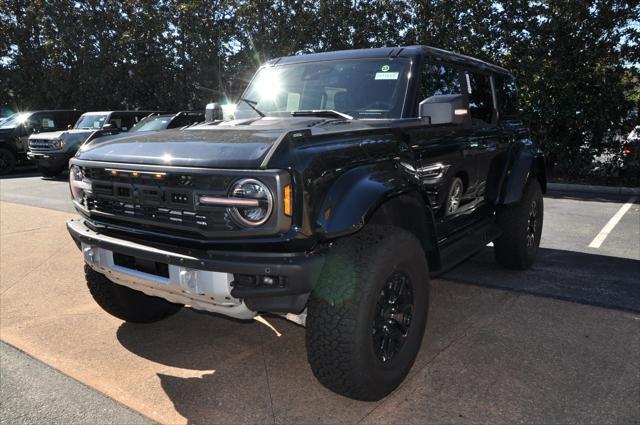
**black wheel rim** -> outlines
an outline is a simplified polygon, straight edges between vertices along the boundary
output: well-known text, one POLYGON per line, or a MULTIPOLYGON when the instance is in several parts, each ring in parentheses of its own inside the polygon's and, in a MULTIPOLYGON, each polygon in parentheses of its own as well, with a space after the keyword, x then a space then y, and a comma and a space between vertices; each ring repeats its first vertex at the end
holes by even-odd
POLYGON ((535 241, 537 230, 538 214, 537 201, 533 199, 529 213, 527 227, 527 234, 526 239, 527 247, 530 249, 535 246, 535 241))
POLYGON ((374 350, 378 358, 384 363, 388 363, 398 354, 405 342, 411 324, 414 308, 413 291, 410 279, 406 274, 400 271, 395 271, 386 282, 380 294, 376 307, 373 328, 373 340, 374 350))
POLYGON ((462 196, 462 184, 459 182, 457 180, 451 190, 449 201, 448 213, 451 214, 457 211, 460 205, 462 196))

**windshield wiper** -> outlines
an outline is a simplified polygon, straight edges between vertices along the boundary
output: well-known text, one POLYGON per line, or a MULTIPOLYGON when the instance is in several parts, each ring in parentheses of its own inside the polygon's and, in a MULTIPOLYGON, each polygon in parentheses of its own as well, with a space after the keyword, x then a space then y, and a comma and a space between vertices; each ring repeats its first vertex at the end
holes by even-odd
POLYGON ((257 113, 262 117, 263 117, 267 116, 257 108, 256 109, 257 102, 255 101, 244 98, 243 99, 242 97, 238 99, 241 101, 243 101, 257 113))
POLYGON ((338 117, 343 118, 349 120, 354 120, 353 116, 337 111, 333 110, 302 110, 296 111, 291 112, 291 116, 327 116, 338 117))

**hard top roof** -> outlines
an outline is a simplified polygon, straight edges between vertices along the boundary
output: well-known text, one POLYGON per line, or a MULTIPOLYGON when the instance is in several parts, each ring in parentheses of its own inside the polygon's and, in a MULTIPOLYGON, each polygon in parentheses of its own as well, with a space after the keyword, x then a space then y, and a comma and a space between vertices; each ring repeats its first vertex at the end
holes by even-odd
POLYGON ((428 46, 414 45, 415 46, 397 47, 389 47, 365 49, 344 50, 309 54, 276 58, 268 61, 267 65, 275 65, 345 59, 386 58, 416 58, 427 57, 446 62, 504 74, 511 74, 508 70, 475 58, 428 46))
POLYGON ((170 113, 172 112, 162 112, 164 111, 157 112, 155 111, 151 113, 149 117, 151 118, 166 117, 177 117, 178 115, 182 116, 205 115, 205 111, 189 110, 184 110, 186 111, 181 111, 170 113))
POLYGON ((81 111, 73 109, 56 109, 52 110, 35 110, 19 111, 14 113, 22 113, 27 114, 40 113, 61 112, 81 112, 81 111))
POLYGON ((130 114, 138 114, 145 113, 143 114, 160 113, 166 113, 165 111, 149 110, 113 110, 111 111, 88 111, 83 114, 83 115, 94 114, 109 114, 113 113, 130 114))

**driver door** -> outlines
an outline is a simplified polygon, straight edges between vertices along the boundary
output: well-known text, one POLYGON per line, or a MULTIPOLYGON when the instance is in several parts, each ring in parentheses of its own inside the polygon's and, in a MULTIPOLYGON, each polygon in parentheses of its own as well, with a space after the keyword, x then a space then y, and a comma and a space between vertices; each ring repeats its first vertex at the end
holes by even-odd
MULTIPOLYGON (((445 238, 470 222, 468 216, 473 213, 473 207, 478 184, 475 169, 475 154, 478 149, 471 126, 464 124, 444 124, 438 125, 422 124, 408 131, 417 167, 416 171, 436 219, 438 238, 445 238), (457 208, 450 208, 451 198, 454 194, 457 198, 457 208)), ((421 75, 419 101, 432 96, 455 94, 464 94, 464 71, 453 65, 440 62, 427 64, 421 75)))

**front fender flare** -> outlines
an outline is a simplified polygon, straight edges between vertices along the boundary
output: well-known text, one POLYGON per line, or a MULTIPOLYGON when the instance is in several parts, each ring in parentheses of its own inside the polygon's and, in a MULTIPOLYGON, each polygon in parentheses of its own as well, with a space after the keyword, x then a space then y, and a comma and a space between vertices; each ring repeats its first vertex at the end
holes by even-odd
POLYGON ((417 182, 409 175, 399 169, 395 163, 378 163, 356 167, 346 172, 336 179, 325 196, 319 209, 315 220, 316 230, 323 238, 330 239, 354 232, 362 228, 371 214, 375 211, 378 206, 393 197, 418 188, 417 182))

